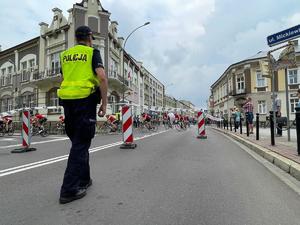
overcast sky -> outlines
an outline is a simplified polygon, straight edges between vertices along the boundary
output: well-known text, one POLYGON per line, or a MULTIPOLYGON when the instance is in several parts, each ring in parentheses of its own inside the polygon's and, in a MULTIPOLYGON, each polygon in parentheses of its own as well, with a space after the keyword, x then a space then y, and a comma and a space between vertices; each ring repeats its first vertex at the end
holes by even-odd
MULTIPOLYGON (((286 0, 282 1, 266 0, 254 0, 248 1, 230 0, 112 0, 102 0, 101 2, 104 8, 111 12, 111 20, 117 20, 119 24, 119 34, 124 37, 137 26, 149 21, 150 25, 140 30, 130 38, 126 47, 127 51, 137 59, 143 61, 144 65, 160 80, 167 86, 167 93, 179 99, 188 99, 198 106, 205 106, 207 98, 210 94, 210 86, 224 71, 229 65, 253 55, 262 50, 267 50, 266 37, 269 35, 300 23, 300 7, 299 0, 286 0)), ((67 10, 76 2, 80 0, 53 0, 49 1, 33 0, 15 0, 7 1, 1 0, 0 19, 1 28, 0 43, 3 49, 9 48, 39 35, 39 22, 51 23, 53 14, 51 8, 58 7, 62 9, 66 18, 68 15, 67 10)))

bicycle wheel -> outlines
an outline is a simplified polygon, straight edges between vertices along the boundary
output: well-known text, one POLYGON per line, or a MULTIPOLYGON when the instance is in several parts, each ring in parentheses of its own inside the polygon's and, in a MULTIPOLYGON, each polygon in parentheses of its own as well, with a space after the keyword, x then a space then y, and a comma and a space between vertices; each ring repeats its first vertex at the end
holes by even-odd
POLYGON ((14 134, 14 127, 10 127, 8 130, 8 135, 11 136, 14 134))
POLYGON ((42 137, 47 137, 49 134, 47 130, 45 129, 41 131, 40 134, 42 137))
POLYGON ((155 133, 158 129, 158 125, 157 124, 153 124, 155 125, 152 125, 152 131, 155 131, 155 133))
POLYGON ((170 127, 168 122, 164 122, 164 127, 167 131, 170 127))
POLYGON ((105 124, 102 124, 99 128, 99 130, 98 130, 100 134, 108 134, 110 131, 112 129, 105 124))
POLYGON ((177 124, 176 122, 175 127, 177 131, 181 131, 181 126, 178 122, 177 124))
POLYGON ((5 133, 5 129, 2 127, 0 127, 0 137, 3 137, 5 133))

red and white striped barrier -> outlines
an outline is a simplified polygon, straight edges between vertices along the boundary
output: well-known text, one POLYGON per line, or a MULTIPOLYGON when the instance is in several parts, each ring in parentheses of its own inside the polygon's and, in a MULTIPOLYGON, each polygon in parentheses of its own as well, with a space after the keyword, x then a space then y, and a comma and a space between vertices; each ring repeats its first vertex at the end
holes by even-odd
POLYGON ((28 148, 30 145, 30 118, 29 111, 24 111, 22 115, 22 145, 24 148, 28 148))
POLYGON ((137 147, 137 145, 132 142, 134 141, 133 134, 133 123, 131 107, 127 105, 126 105, 122 107, 122 127, 123 139, 123 143, 120 147, 120 148, 125 149, 133 149, 137 147))
POLYGON ((29 111, 23 111, 22 116, 22 133, 21 131, 22 139, 22 148, 12 150, 12 153, 21 153, 30 151, 34 151, 37 149, 33 148, 30 148, 31 137, 30 130, 30 115, 29 111))
POLYGON ((197 138, 201 139, 205 139, 207 138, 205 128, 205 122, 204 113, 200 111, 199 113, 198 111, 198 134, 197 138))

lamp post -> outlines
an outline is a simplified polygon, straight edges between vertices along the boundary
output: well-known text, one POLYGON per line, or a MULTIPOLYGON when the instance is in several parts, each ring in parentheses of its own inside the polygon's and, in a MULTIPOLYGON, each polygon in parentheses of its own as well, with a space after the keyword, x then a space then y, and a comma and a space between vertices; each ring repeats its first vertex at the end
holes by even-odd
POLYGON ((122 96, 123 94, 122 98, 122 102, 124 105, 125 101, 125 75, 124 70, 125 72, 124 63, 124 56, 126 44, 130 36, 139 29, 150 24, 150 22, 146 22, 146 23, 134 29, 126 38, 122 49, 123 53, 123 61, 122 63, 123 69, 122 73, 123 77, 122 75, 123 81, 123 88, 122 93, 123 91, 122 96))

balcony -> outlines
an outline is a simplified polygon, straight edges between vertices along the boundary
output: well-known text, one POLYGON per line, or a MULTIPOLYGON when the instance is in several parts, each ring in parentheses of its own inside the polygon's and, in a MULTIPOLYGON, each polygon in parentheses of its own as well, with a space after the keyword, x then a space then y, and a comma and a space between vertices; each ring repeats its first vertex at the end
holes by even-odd
POLYGON ((31 81, 37 85, 42 85, 46 84, 50 81, 55 82, 60 82, 61 80, 61 71, 60 73, 61 68, 54 68, 56 69, 47 70, 40 72, 37 70, 33 71, 31 75, 31 81))
MULTIPOLYGON (((123 90, 123 77, 119 74, 118 74, 114 71, 110 71, 108 74, 108 80, 110 88, 111 88, 120 92, 124 91, 123 90)), ((129 90, 129 86, 128 88, 129 83, 128 80, 125 79, 125 84, 126 88, 125 91, 129 90)))

